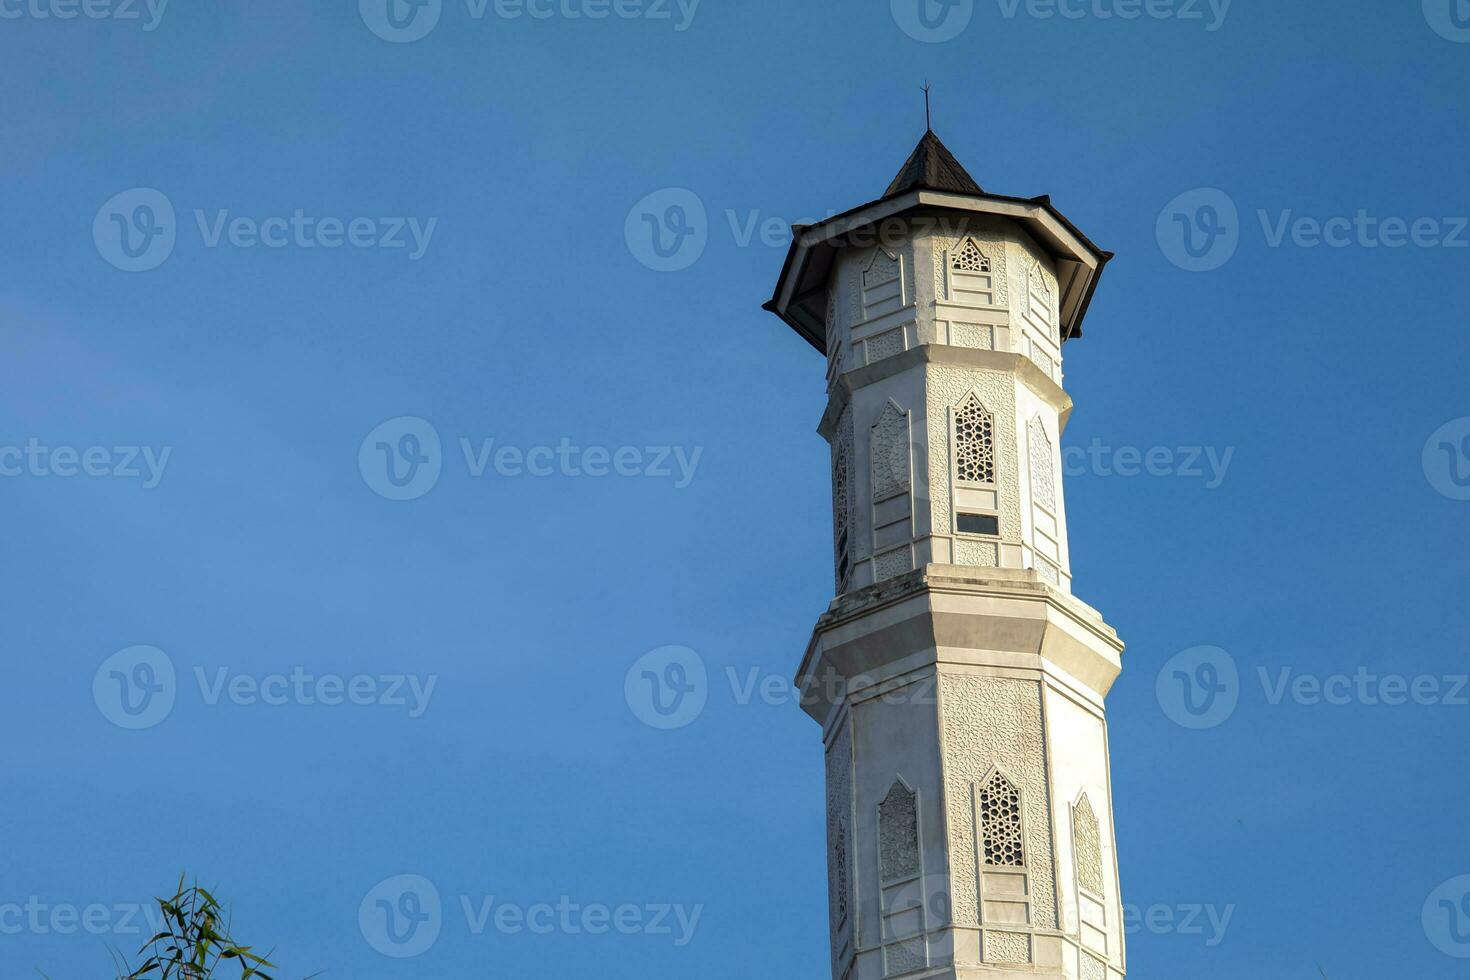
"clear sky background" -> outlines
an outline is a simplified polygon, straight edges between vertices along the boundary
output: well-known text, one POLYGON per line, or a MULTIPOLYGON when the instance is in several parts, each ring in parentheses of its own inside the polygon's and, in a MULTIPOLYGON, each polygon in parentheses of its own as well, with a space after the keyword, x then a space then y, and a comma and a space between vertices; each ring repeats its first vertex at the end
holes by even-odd
MULTIPOLYGON (((143 476, 62 476, 68 456, 1 455, 0 674, 0 976, 107 977, 107 947, 140 944, 118 909, 165 891, 187 869, 230 901, 242 938, 275 949, 284 977, 826 977, 829 967, 819 728, 782 696, 744 698, 745 682, 789 677, 832 590, 822 358, 758 305, 770 294, 786 245, 741 237, 751 220, 807 221, 878 197, 924 130, 919 84, 934 83, 935 129, 985 188, 1008 195, 1046 194, 1100 245, 1117 252, 1066 368, 1077 411, 1064 439, 1076 594, 1103 612, 1130 646, 1109 703, 1123 899, 1144 919, 1129 936, 1130 973, 1141 978, 1449 978, 1469 975, 1470 920, 1465 756, 1470 710, 1442 680, 1437 703, 1388 705, 1356 681, 1341 705, 1268 689, 1259 675, 1451 677, 1470 672, 1466 587, 1470 436, 1466 333, 1470 48, 1447 3, 1236 0, 1224 18, 1063 16, 982 0, 939 42, 911 37, 886 0, 706 0, 685 18, 507 18, 444 0, 437 27, 412 44, 383 40, 353 2, 172 3, 159 19, 41 18, 43 0, 0 0, 0 447, 101 447, 91 468, 143 476), (395 219, 438 220, 426 248, 211 245, 195 219, 291 217, 296 210, 384 234, 395 219), (701 714, 679 730, 651 728, 625 698, 625 676, 642 655, 672 644, 695 650, 708 675, 701 714), (425 419, 442 440, 437 483, 417 500, 389 501, 358 461, 367 434, 403 415, 425 419), (459 443, 640 449, 634 476, 472 474, 459 443), (253 703, 247 686, 300 668, 315 678, 438 678, 422 714, 408 704, 253 703), (430 881, 442 902, 437 940, 412 959, 381 956, 370 933, 381 882, 407 873, 430 881), (477 928, 462 909, 559 903, 637 907, 645 927, 631 935, 477 928), (686 269, 660 273, 627 223, 636 203, 670 187, 690 190, 704 209, 686 269), (1170 658, 1205 644, 1240 678, 1200 730, 1177 724, 1170 658), (1078 450, 1115 449, 1234 452, 1224 476, 1122 475, 1078 450), (173 251, 152 271, 126 272, 113 213, 137 236, 166 217, 114 194, 154 188, 175 208, 173 251), (113 668, 131 683, 159 660, 103 661, 139 644, 158 648, 176 673, 160 719, 121 714, 113 668), (1283 221, 1433 218, 1402 248, 1355 227, 1337 248, 1270 231, 1283 221), (690 941, 649 928, 656 905, 703 907, 690 941), (659 446, 702 452, 688 485, 653 464, 659 446), (171 450, 156 485, 115 446, 171 450), (1213 247, 1193 272, 1174 213, 1213 247), (68 919, 94 905, 95 935, 68 919)), ((398 700, 375 679, 361 699, 398 700)))

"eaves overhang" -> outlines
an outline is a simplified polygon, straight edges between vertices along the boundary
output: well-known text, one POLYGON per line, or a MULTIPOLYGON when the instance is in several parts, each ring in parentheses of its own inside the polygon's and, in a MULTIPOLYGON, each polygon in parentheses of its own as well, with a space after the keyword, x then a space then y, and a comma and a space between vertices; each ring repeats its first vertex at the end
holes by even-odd
POLYGON ((821 353, 827 354, 826 322, 826 285, 839 250, 852 245, 854 236, 885 221, 931 214, 982 214, 1007 218, 1020 224, 1056 261, 1060 296, 1061 330, 1064 341, 1081 337, 1083 322, 1103 270, 1114 254, 1095 245, 1044 197, 1022 198, 986 194, 978 195, 919 189, 882 198, 809 226, 793 225, 793 237, 773 296, 762 308, 774 313, 821 353))

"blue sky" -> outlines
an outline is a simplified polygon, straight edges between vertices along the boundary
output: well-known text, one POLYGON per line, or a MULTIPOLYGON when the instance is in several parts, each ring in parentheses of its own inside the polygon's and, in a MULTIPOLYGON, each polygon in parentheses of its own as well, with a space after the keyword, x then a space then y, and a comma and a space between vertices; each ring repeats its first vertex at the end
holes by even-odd
POLYGON ((1101 245, 1117 252, 1069 362, 1068 498, 1076 592, 1114 622, 1130 648, 1110 705, 1118 836, 1133 976, 1194 978, 1465 977, 1470 968, 1464 697, 1470 426, 1466 380, 1470 13, 1463 1, 1154 3, 1132 20, 1124 0, 1053 7, 996 0, 925 11, 884 0, 704 0, 695 7, 577 0, 533 8, 450 0, 398 28, 368 2, 67 6, 67 0, 0 0, 0 224, 0 503, 5 519, 0 607, 0 733, 8 747, 0 805, 0 975, 106 976, 108 945, 138 946, 130 909, 191 871, 230 900, 243 938, 276 949, 285 976, 810 976, 828 971, 819 730, 781 693, 830 590, 821 357, 761 309, 785 250, 744 229, 823 216, 877 197, 924 130, 919 84, 933 82, 936 130, 984 187, 1008 195, 1046 194, 1101 245), (674 731, 643 723, 623 682, 639 658, 672 645, 694 651, 706 674, 699 717, 674 731), (392 883, 423 879, 441 901, 437 935, 411 959, 381 956, 369 923, 384 895, 399 915, 432 916, 392 883), (681 188, 696 250, 659 272, 629 215, 681 188), (1172 688, 1177 673, 1227 687, 1209 707, 1193 715, 1172 688), (379 443, 422 468, 368 479, 379 443), (1229 460, 1217 479, 1191 473, 1192 446, 1229 460), (1128 477, 1128 452, 1154 450, 1154 472, 1128 477), (168 693, 121 703, 121 677, 168 693), (1394 698, 1393 675, 1423 695, 1394 698))

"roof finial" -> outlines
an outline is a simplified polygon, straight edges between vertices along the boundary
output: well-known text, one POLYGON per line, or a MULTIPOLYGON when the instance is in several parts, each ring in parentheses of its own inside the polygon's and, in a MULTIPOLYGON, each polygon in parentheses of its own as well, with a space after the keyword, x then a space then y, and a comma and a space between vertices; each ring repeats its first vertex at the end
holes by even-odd
POLYGON ((931 89, 931 85, 926 81, 922 88, 925 98, 926 122, 926 132, 932 132, 932 121, 930 95, 931 89))

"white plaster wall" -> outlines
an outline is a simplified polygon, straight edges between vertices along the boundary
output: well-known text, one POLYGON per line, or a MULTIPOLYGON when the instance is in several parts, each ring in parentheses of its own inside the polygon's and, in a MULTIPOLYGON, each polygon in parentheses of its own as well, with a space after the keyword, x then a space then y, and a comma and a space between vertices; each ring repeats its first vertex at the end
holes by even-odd
MULTIPOLYGON (((910 683, 878 697, 859 701, 852 709, 854 740, 854 796, 857 826, 856 853, 858 908, 858 944, 863 958, 862 979, 882 977, 878 808, 899 775, 917 792, 922 865, 926 881, 925 898, 945 897, 947 863, 943 787, 938 748, 939 739, 934 690, 933 668, 909 676, 910 683)), ((942 909, 927 909, 930 928, 941 924, 942 909)), ((931 952, 931 961, 944 950, 936 945, 931 952)))
POLYGON ((1065 932, 1077 938, 1080 932, 1079 892, 1075 868, 1071 808, 1085 791, 1099 821, 1107 919, 1107 959, 1120 970, 1123 966, 1124 940, 1115 847, 1105 720, 1093 709, 1066 692, 1050 686, 1045 696, 1053 791, 1055 802, 1054 822, 1060 871, 1061 908, 1065 932))

